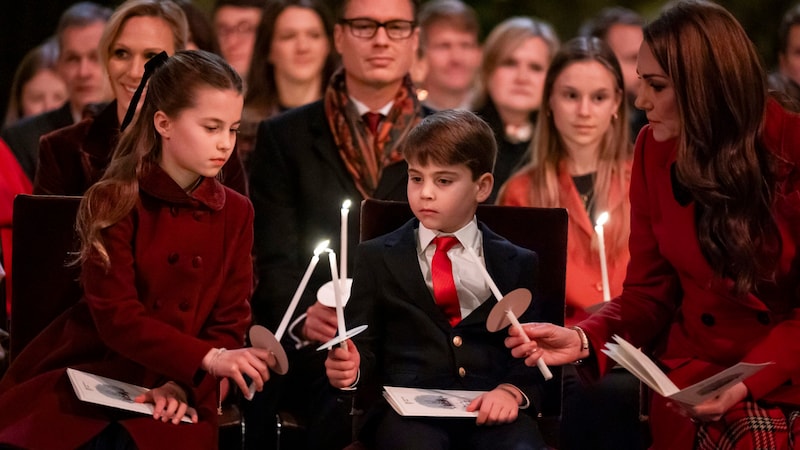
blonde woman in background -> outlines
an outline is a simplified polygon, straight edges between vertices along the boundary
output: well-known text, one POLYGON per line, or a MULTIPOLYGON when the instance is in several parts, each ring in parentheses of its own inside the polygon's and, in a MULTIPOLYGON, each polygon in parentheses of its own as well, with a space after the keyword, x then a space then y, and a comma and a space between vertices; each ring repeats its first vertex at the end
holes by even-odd
POLYGON ((530 143, 542 99, 542 90, 546 72, 559 45, 559 40, 551 25, 543 21, 527 17, 513 17, 502 22, 493 29, 485 41, 480 77, 481 88, 476 96, 475 112, 493 128, 498 146, 498 151, 494 172, 495 182, 492 193, 486 202, 494 202, 499 188, 518 167, 530 143))
MULTIPOLYGON (((42 137, 40 144, 38 165, 34 182, 34 194, 81 195, 93 184, 101 178, 111 160, 112 152, 119 138, 120 128, 134 93, 144 74, 145 63, 162 51, 170 55, 185 48, 188 35, 188 27, 185 14, 177 4, 169 0, 128 0, 117 8, 105 28, 99 44, 99 53, 115 99, 102 109, 97 115, 42 137)), ((236 150, 222 171, 225 184, 242 193, 246 193, 246 184, 238 154, 236 150)))

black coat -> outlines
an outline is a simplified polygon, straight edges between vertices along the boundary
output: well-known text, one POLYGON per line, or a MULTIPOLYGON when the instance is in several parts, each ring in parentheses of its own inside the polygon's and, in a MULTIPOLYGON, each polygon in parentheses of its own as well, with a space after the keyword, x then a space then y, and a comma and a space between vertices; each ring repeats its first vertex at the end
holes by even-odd
POLYGON ((66 102, 62 107, 36 116, 25 118, 2 131, 2 138, 9 146, 25 172, 32 181, 34 178, 39 148, 40 137, 58 129, 71 125, 73 121, 70 104, 66 102))
MULTIPOLYGON (((348 224, 348 254, 353 256, 358 241, 361 195, 343 162, 326 119, 323 102, 318 101, 266 120, 259 125, 255 147, 251 158, 250 193, 255 209, 255 251, 259 281, 252 303, 256 320, 274 331, 283 316, 318 243, 329 238, 331 247, 338 255, 340 246, 340 209, 345 198, 352 201, 348 224)), ((407 164, 402 160, 383 170, 374 198, 389 200, 407 201, 407 164)), ((325 256, 314 272, 294 315, 299 315, 315 302, 317 289, 332 277, 325 256)), ((352 267, 352 257, 348 257, 348 266, 352 267)))

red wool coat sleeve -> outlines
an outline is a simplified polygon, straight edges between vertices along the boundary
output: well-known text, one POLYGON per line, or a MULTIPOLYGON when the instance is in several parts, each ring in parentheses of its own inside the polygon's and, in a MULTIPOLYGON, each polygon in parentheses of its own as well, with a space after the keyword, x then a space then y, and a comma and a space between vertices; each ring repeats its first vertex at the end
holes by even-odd
POLYGON ((620 334, 635 345, 653 349, 660 362, 669 369, 669 375, 679 387, 686 386, 738 362, 775 362, 745 381, 752 398, 773 400, 800 406, 800 308, 796 292, 800 283, 797 260, 797 240, 800 235, 800 173, 795 169, 800 157, 800 116, 788 113, 770 100, 762 142, 775 160, 776 194, 774 212, 782 237, 782 253, 775 282, 760 287, 758 291, 736 299, 730 292, 732 280, 717 278, 700 251, 694 223, 694 203, 682 205, 674 198, 669 169, 675 159, 676 141, 656 142, 648 126, 644 128, 637 141, 630 195, 632 207, 630 250, 631 259, 622 295, 581 324, 590 337, 601 374, 611 367, 609 359, 599 351, 613 334, 620 334))
POLYGON ((106 270, 95 257, 82 265, 83 298, 51 323, 16 358, 0 382, 0 411, 12 411, 16 414, 0 414, 0 443, 22 448, 76 448, 88 441, 110 422, 119 422, 130 433, 139 448, 157 449, 188 448, 213 448, 217 445, 216 430, 217 380, 199 368, 203 357, 213 347, 241 348, 251 318, 249 300, 252 284, 253 207, 247 198, 209 178, 189 195, 157 167, 140 180, 140 198, 128 216, 107 229, 103 235, 112 265, 106 270), (151 388, 171 380, 183 385, 190 397, 190 404, 198 409, 200 423, 188 425, 165 424, 146 416, 128 414, 78 401, 64 372, 67 366, 151 388))
MULTIPOLYGON (((153 209, 144 200, 131 215, 108 229, 103 236, 112 263, 107 272, 96 257, 83 266, 82 277, 86 298, 101 340, 111 349, 123 356, 146 367, 156 368, 167 377, 185 384, 193 384, 202 359, 214 347, 241 348, 244 332, 250 317, 248 302, 251 272, 249 255, 253 235, 236 236, 241 230, 216 227, 230 239, 231 247, 221 246, 205 251, 212 243, 203 241, 203 236, 192 233, 194 222, 208 220, 208 214, 171 209, 166 207, 153 209), (191 283, 197 279, 208 277, 207 283, 191 283), (211 291, 204 291, 196 287, 205 287, 211 291), (215 302, 207 301, 213 295, 215 302)), ((247 215, 228 225, 252 222, 252 208, 248 207, 247 215)))

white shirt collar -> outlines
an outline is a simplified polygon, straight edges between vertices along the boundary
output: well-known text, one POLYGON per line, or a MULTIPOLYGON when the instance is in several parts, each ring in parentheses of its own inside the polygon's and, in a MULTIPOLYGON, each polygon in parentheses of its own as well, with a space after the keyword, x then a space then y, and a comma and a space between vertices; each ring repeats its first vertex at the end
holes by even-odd
MULTIPOLYGON (((363 116, 366 113, 372 111, 365 104, 354 98, 355 97, 349 96, 350 100, 352 101, 356 108, 359 116, 363 116)), ((385 118, 389 113, 393 105, 394 101, 391 101, 385 105, 374 112, 382 114, 385 118)))
POLYGON ((432 230, 427 228, 420 222, 418 231, 419 251, 423 253, 436 236, 445 235, 454 235, 464 247, 468 246, 476 250, 478 255, 482 254, 481 250, 480 233, 477 223, 477 218, 474 216, 465 226, 453 233, 444 233, 437 230, 432 230))

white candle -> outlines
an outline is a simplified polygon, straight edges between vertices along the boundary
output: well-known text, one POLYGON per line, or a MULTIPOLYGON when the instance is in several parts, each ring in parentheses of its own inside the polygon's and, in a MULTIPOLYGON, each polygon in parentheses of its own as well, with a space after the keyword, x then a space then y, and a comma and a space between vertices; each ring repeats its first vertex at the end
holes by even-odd
MULTIPOLYGON (((330 266, 333 284, 337 318, 338 332, 340 338, 344 338, 346 335, 345 318, 344 320, 342 297, 340 282, 338 278, 338 273, 336 261, 336 256, 333 250, 328 249, 330 266)), ((345 349, 347 348, 345 341, 342 341, 340 346, 345 349)))
MULTIPOLYGON (((482 263, 477 254, 470 246, 465 246, 474 262, 479 268, 485 280, 489 286, 493 294, 499 302, 504 297, 501 293, 488 272, 482 263)), ((512 326, 516 327, 525 341, 526 342, 530 341, 526 334, 523 330, 517 318, 511 310, 506 310, 506 315, 512 326)), ((541 357, 537 361, 537 366, 546 380, 552 379, 552 374, 541 357)))
POLYGON ((499 302, 503 297, 503 296, 494 282, 478 256, 473 249, 469 246, 465 246, 474 263, 478 266, 485 280, 489 286, 491 291, 499 302))
POLYGON ((610 292, 608 275, 607 262, 604 240, 604 224, 609 220, 609 215, 607 212, 603 212, 597 217, 595 229, 598 239, 598 245, 601 269, 603 296, 604 301, 610 301, 610 292))
MULTIPOLYGON (((530 342, 530 339, 524 331, 514 312, 507 308, 505 311, 506 316, 513 327, 517 329, 520 334, 525 342, 530 342)), ((549 368, 541 357, 537 361, 537 366, 546 381, 553 378, 552 372, 549 369, 549 368)))
POLYGON ((319 255, 328 248, 329 241, 327 240, 321 243, 315 248, 314 253, 297 289, 295 292, 275 334, 276 339, 280 341, 296 308, 313 272, 313 271, 319 260, 319 255))
POLYGON ((343 202, 341 209, 341 219, 340 242, 340 255, 341 259, 340 278, 341 283, 346 283, 347 275, 347 260, 348 252, 347 254, 348 232, 348 221, 349 209, 351 205, 351 201, 348 199, 343 202))

